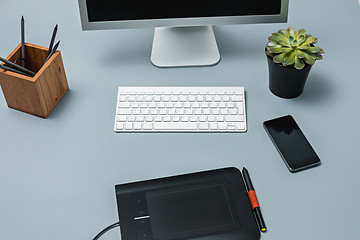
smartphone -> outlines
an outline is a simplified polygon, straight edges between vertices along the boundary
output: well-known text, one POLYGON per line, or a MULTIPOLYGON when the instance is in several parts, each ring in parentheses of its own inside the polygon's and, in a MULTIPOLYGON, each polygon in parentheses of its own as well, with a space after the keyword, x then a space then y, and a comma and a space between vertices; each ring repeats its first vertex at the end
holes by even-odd
POLYGON ((314 150, 297 124, 292 116, 288 115, 281 117, 263 122, 263 124, 266 131, 280 154, 288 168, 292 172, 299 171, 311 167, 319 165, 321 163, 319 158, 314 150))

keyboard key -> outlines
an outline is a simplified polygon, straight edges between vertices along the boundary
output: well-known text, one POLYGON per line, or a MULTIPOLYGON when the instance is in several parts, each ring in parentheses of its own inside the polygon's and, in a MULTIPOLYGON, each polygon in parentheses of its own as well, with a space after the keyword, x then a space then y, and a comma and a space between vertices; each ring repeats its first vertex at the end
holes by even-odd
POLYGON ((174 108, 174 103, 170 102, 169 102, 165 104, 165 108, 174 108))
POLYGON ((191 106, 193 109, 198 108, 200 108, 200 103, 196 102, 194 102, 191 106))
POLYGON ((243 100, 242 96, 234 96, 230 99, 232 99, 232 101, 237 102, 243 101, 243 100))
POLYGON ((187 101, 187 97, 185 96, 180 96, 179 101, 182 102, 186 102, 187 101))
POLYGON ((218 107, 221 108, 226 108, 226 103, 224 102, 220 102, 222 103, 219 103, 218 107))
POLYGON ((156 122, 155 124, 154 122, 154 129, 157 130, 197 130, 197 123, 191 122, 166 122, 160 123, 156 122))
POLYGON ((236 128, 236 124, 234 123, 228 123, 227 128, 230 130, 235 130, 236 128))
POLYGON ((215 96, 214 98, 214 102, 221 102, 222 100, 223 99, 219 96, 215 96))
POLYGON ((150 102, 149 104, 148 102, 148 108, 156 108, 157 106, 158 105, 154 102, 150 102))
POLYGON ((174 104, 174 107, 177 108, 182 108, 182 103, 180 102, 178 102, 174 104))
POLYGON ((132 102, 131 104, 131 108, 139 108, 139 103, 137 102, 132 102))
POLYGON ((237 123, 236 127, 237 125, 237 129, 244 130, 245 128, 245 123, 243 122, 239 123, 237 123))
POLYGON ((136 117, 136 121, 141 122, 143 122, 145 119, 146 118, 142 115, 136 117))
POLYGON ((230 115, 236 115, 237 113, 236 109, 229 109, 228 112, 230 115))
POLYGON ((189 121, 189 117, 186 115, 181 117, 180 116, 180 121, 183 122, 188 122, 189 121))
POLYGON ((119 101, 121 102, 125 102, 127 100, 126 96, 119 96, 119 101))
POLYGON ((132 102, 134 102, 136 100, 135 96, 129 96, 127 100, 127 101, 132 102))
POLYGON ((116 129, 118 130, 122 130, 124 127, 124 123, 119 123, 121 122, 117 123, 116 124, 116 129))
POLYGON ((196 109, 194 112, 195 115, 201 115, 202 113, 201 109, 196 109))
POLYGON ((205 101, 205 99, 204 95, 199 95, 196 99, 196 101, 200 102, 205 101))
POLYGON ((219 122, 223 122, 224 121, 224 117, 222 116, 216 116, 216 121, 219 122))
POLYGON ((187 102, 183 103, 183 108, 191 108, 191 103, 190 102, 187 102))
POLYGON ((162 121, 162 117, 160 116, 155 116, 154 119, 155 122, 161 122, 162 121))
POLYGON ((144 124, 143 122, 143 129, 146 130, 152 130, 153 129, 153 125, 154 124, 145 122, 144 124))
POLYGON ((185 109, 185 114, 188 115, 193 115, 193 110, 191 109, 185 109))
POLYGON ((228 110, 226 109, 220 109, 220 114, 223 115, 227 115, 228 114, 228 110))
POLYGON ((128 102, 120 102, 118 105, 119 108, 130 108, 130 103, 128 102))
POLYGON ((179 100, 179 96, 173 96, 175 95, 171 96, 170 100, 173 102, 177 102, 179 100))
POLYGON ((189 117, 189 121, 192 122, 197 122, 198 120, 198 118, 197 117, 192 115, 192 116, 189 117))
POLYGON ((219 109, 214 109, 213 111, 212 109, 212 114, 215 115, 219 115, 220 113, 219 109))
POLYGON ((163 118, 163 122, 170 122, 171 121, 171 117, 169 116, 164 116, 163 118))
POLYGON ((206 122, 207 121, 207 117, 205 116, 199 116, 198 121, 201 122, 206 122))
POLYGON ((207 130, 208 128, 208 123, 201 122, 200 124, 199 122, 199 129, 202 130, 207 130))
POLYGON ((172 118, 172 122, 180 122, 180 117, 178 116, 173 116, 172 118))
POLYGON ((141 123, 137 122, 135 123, 134 123, 133 127, 134 125, 134 130, 141 130, 141 123))
POLYGON ((195 102, 196 101, 196 97, 194 96, 189 96, 188 101, 191 102, 195 102))
POLYGON ((133 125, 132 123, 128 122, 126 123, 124 123, 125 130, 131 130, 133 125))
POLYGON ((230 122, 243 122, 244 120, 244 116, 238 115, 228 115, 224 117, 225 121, 230 122))
POLYGON ((150 112, 151 115, 157 115, 158 114, 158 110, 156 109, 151 109, 150 112))
POLYGON ((227 123, 223 122, 219 122, 221 123, 218 123, 218 126, 220 130, 226 130, 227 128, 227 123))
POLYGON ((149 113, 149 109, 142 109, 141 112, 142 115, 148 115, 149 113))
POLYGON ((217 130, 217 123, 211 122, 210 124, 209 122, 210 130, 217 130))
POLYGON ((225 102, 229 102, 230 101, 230 97, 228 96, 223 96, 222 101, 225 102))
POLYGON ((137 96, 136 99, 137 102, 141 102, 144 101, 144 96, 137 96))
POLYGON ((122 109, 120 108, 118 112, 118 115, 130 115, 131 113, 131 109, 126 109, 128 108, 124 109, 126 108, 122 109))
POLYGON ((244 114, 244 107, 241 105, 237 105, 238 113, 240 114, 244 114))
POLYGON ((205 109, 204 111, 203 109, 203 114, 206 115, 210 115, 211 114, 211 110, 209 109, 205 109))
POLYGON ((215 122, 215 116, 211 116, 213 115, 209 116, 208 117, 208 122, 215 122))
POLYGON ((117 121, 120 122, 126 122, 127 118, 125 115, 118 115, 117 117, 117 121))

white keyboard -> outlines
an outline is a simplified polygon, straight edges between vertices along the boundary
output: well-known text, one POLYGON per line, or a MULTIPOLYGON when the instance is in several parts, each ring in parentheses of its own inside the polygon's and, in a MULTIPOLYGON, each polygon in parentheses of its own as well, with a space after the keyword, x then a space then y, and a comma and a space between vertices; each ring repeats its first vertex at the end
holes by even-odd
POLYGON ((119 87, 117 102, 114 128, 115 132, 246 132, 247 128, 246 121, 245 96, 244 87, 199 87, 119 87))

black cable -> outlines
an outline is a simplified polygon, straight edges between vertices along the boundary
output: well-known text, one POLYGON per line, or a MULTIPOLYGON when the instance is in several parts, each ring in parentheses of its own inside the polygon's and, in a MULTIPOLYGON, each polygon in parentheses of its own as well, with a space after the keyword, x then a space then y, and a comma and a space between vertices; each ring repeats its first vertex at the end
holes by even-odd
POLYGON ((93 240, 97 240, 98 239, 104 234, 108 231, 115 227, 120 226, 120 223, 118 222, 116 223, 115 223, 109 226, 104 229, 98 234, 95 236, 93 240))
POLYGON ((15 59, 14 63, 17 64, 17 61, 20 60, 24 62, 26 67, 26 68, 30 68, 28 67, 28 63, 24 58, 18 57, 20 58, 15 59))

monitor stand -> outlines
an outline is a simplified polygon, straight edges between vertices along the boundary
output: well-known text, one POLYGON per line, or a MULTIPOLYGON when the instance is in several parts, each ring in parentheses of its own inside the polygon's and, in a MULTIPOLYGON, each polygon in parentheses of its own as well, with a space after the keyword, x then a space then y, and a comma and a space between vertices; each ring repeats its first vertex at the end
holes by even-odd
POLYGON ((159 27, 155 28, 152 50, 151 57, 151 62, 158 67, 176 67, 199 66, 208 66, 217 64, 220 60, 220 54, 216 42, 212 26, 193 26, 191 27, 159 27))

